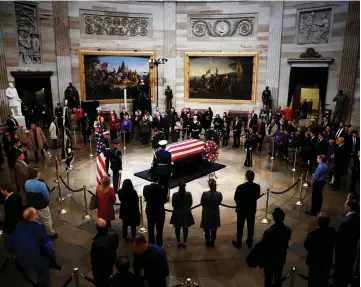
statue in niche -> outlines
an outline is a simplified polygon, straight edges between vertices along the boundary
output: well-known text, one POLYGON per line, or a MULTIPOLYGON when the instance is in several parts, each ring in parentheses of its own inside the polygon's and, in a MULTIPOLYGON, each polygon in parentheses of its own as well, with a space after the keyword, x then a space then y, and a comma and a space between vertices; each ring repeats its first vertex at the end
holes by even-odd
POLYGON ((165 91, 166 103, 166 111, 170 110, 172 106, 172 101, 173 97, 172 88, 171 90, 169 85, 168 85, 165 91))
POLYGON ((14 87, 12 82, 9 82, 9 86, 6 90, 5 92, 6 96, 9 100, 9 104, 11 111, 12 112, 14 116, 22 116, 21 109, 21 104, 22 100, 19 97, 16 88, 14 87))
POLYGON ((36 64, 40 64, 41 63, 40 46, 39 36, 35 34, 32 34, 31 37, 31 44, 33 55, 33 60, 36 64))
POLYGON ((64 93, 65 97, 65 101, 66 99, 68 103, 68 108, 73 109, 77 108, 79 106, 80 102, 79 97, 79 93, 77 89, 71 84, 73 83, 69 83, 69 85, 65 91, 64 93))
POLYGON ((266 86, 266 88, 262 93, 262 99, 263 105, 265 105, 269 110, 272 106, 272 100, 271 91, 270 91, 268 86, 266 86))
POLYGON ((332 120, 332 122, 336 122, 339 123, 343 118, 345 107, 349 101, 349 99, 343 92, 343 90, 339 90, 338 93, 333 100, 333 102, 336 102, 336 106, 334 112, 332 120))
POLYGON ((331 14, 331 8, 326 10, 307 12, 301 12, 299 15, 299 25, 298 30, 297 43, 301 45, 306 44, 319 44, 328 43, 329 41, 330 23, 329 19, 331 14))

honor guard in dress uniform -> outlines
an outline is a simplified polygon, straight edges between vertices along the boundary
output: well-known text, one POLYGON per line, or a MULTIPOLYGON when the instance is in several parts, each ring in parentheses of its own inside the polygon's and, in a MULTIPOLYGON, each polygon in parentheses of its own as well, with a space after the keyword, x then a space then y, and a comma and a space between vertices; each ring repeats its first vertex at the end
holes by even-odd
POLYGON ((55 115, 57 119, 57 121, 59 128, 62 128, 63 124, 63 118, 62 120, 63 114, 63 110, 61 106, 60 107, 60 103, 57 103, 57 105, 55 109, 55 115))
POLYGON ((202 129, 201 126, 200 122, 196 119, 198 118, 197 116, 193 116, 193 121, 191 127, 191 138, 194 139, 199 139, 199 135, 200 135, 202 129))
POLYGON ((159 143, 160 149, 155 152, 152 165, 151 172, 158 176, 159 180, 159 184, 163 186, 164 188, 168 190, 169 189, 169 185, 171 170, 172 162, 171 153, 165 150, 167 144, 167 140, 160 140, 159 143))
POLYGON ((189 137, 191 133, 191 129, 192 123, 193 122, 189 113, 186 116, 185 124, 183 124, 183 134, 186 135, 186 139, 187 138, 189 137))
POLYGON ((245 145, 246 153, 246 157, 245 161, 244 166, 248 167, 252 167, 252 150, 255 150, 257 146, 258 141, 258 137, 256 132, 254 131, 254 127, 250 125, 249 130, 246 134, 246 140, 245 145))
POLYGON ((110 150, 109 154, 110 162, 110 167, 113 173, 113 188, 114 188, 116 192, 119 188, 119 183, 121 179, 122 169, 122 153, 120 147, 121 140, 117 138, 113 140, 113 146, 110 150))

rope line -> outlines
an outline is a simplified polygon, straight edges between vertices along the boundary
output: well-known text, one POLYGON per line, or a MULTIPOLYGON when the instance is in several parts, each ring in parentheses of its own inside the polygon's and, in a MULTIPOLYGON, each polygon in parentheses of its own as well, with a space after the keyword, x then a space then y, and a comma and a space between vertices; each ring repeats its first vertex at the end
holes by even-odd
POLYGON ((76 190, 73 189, 68 186, 63 179, 59 173, 59 177, 64 185, 70 190, 73 192, 79 192, 83 190, 83 187, 76 190))
POLYGON ((73 274, 71 275, 70 276, 64 283, 61 287, 67 287, 70 283, 72 280, 72 278, 73 274))
POLYGON ((301 273, 297 271, 296 274, 303 279, 307 281, 308 281, 308 276, 304 275, 301 273))
POLYGON ((23 268, 21 268, 19 264, 15 258, 14 257, 15 264, 20 273, 25 279, 27 281, 34 287, 38 287, 38 284, 34 283, 30 278, 25 272, 23 268))
POLYGON ((292 189, 292 188, 298 184, 301 179, 300 177, 294 184, 285 190, 281 192, 269 191, 273 194, 282 194, 287 192, 292 189))
POLYGON ((292 273, 289 273, 287 274, 283 277, 281 282, 283 282, 289 278, 291 274, 292 273))
POLYGON ((8 258, 7 257, 4 263, 0 269, 0 273, 4 271, 10 259, 8 258))
POLYGON ((80 276, 84 279, 93 284, 95 284, 95 281, 91 278, 81 273, 80 272, 80 276))

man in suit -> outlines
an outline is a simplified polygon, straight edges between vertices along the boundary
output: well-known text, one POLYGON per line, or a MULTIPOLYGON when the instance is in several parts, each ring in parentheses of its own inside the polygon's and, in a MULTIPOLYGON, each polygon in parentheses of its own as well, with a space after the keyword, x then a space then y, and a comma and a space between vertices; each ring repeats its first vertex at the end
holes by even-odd
POLYGON ((258 117, 256 113, 255 114, 254 110, 252 110, 251 115, 250 127, 251 126, 257 126, 258 122, 258 117))
POLYGON ((335 134, 335 139, 337 139, 341 137, 344 137, 345 134, 344 127, 343 123, 341 123, 340 122, 339 127, 335 134))
POLYGON ((265 278, 264 287, 280 287, 282 284, 282 271, 286 260, 288 245, 292 232, 290 228, 284 224, 285 213, 279 208, 275 208, 272 213, 273 219, 275 223, 267 229, 264 233, 260 243, 263 249, 264 276, 265 278), (274 279, 275 283, 273 286, 273 280, 274 279))
POLYGON ((4 226, 3 233, 6 234, 11 234, 15 228, 17 223, 23 220, 23 207, 21 198, 19 194, 17 193, 12 192, 12 188, 11 188, 10 184, 3 184, 0 189, 1 194, 4 196, 5 200, 4 212, 5 216, 4 221, 4 226))
POLYGON ((313 168, 317 163, 317 147, 318 139, 316 136, 315 132, 311 132, 310 137, 310 153, 309 157, 310 161, 309 168, 309 172, 312 173, 313 168))
POLYGON ((238 117, 236 117, 234 122, 233 123, 233 138, 234 144, 233 142, 233 147, 239 148, 240 144, 240 137, 242 129, 242 121, 240 121, 238 117))
POLYGON ((14 117, 13 113, 9 113, 7 121, 7 125, 9 130, 11 134, 12 135, 13 135, 18 125, 18 123, 16 119, 14 117))
POLYGON ((323 198, 322 193, 324 186, 325 186, 328 175, 328 168, 325 162, 326 158, 323 154, 322 154, 317 157, 317 161, 318 165, 313 175, 312 180, 312 204, 311 211, 305 212, 310 215, 315 215, 319 212, 321 211, 323 198))
POLYGON ((327 155, 328 143, 324 138, 324 135, 321 131, 318 136, 318 140, 316 146, 316 150, 317 156, 320 155, 327 155))
POLYGON ((352 276, 353 265, 357 257, 358 249, 358 245, 360 234, 360 218, 358 214, 359 204, 352 200, 347 200, 344 207, 345 207, 346 214, 345 218, 341 220, 336 234, 335 257, 335 267, 334 280, 335 286, 340 287, 346 287, 351 282, 352 276))
POLYGON ((148 238, 150 243, 155 244, 161 247, 163 246, 163 230, 165 219, 165 212, 164 205, 168 200, 168 191, 163 187, 159 183, 159 177, 153 173, 151 177, 152 183, 149 185, 144 186, 143 193, 144 199, 147 203, 146 207, 146 211, 148 226, 148 238), (155 240, 155 227, 157 232, 155 240))
POLYGON ((344 139, 343 137, 339 137, 336 141, 337 146, 335 150, 334 163, 334 167, 335 181, 333 187, 334 190, 339 190, 340 188, 341 176, 344 175, 347 170, 348 156, 346 147, 344 143, 344 139))
POLYGON ((329 123, 327 118, 325 117, 324 116, 322 123, 321 122, 321 127, 323 131, 325 130, 327 126, 330 126, 330 123, 329 123))
POLYGON ((116 261, 116 251, 118 247, 119 243, 118 236, 114 233, 112 234, 108 232, 107 222, 101 218, 96 219, 96 225, 97 233, 93 240, 90 253, 93 276, 95 281, 96 286, 109 287, 109 278, 113 273, 113 267, 116 261))
POLYGON ((305 249, 309 253, 307 254, 306 263, 309 268, 308 279, 309 283, 308 284, 309 287, 328 287, 329 280, 330 274, 330 270, 333 263, 333 250, 335 243, 335 237, 336 233, 334 228, 329 226, 330 221, 330 217, 324 212, 320 212, 317 217, 317 228, 308 234, 307 238, 304 244, 305 249))
POLYGON ((247 238, 246 242, 248 247, 251 247, 253 242, 254 228, 255 220, 255 216, 257 208, 257 201, 260 196, 260 185, 253 182, 255 175, 253 171, 249 170, 245 173, 245 183, 238 186, 235 193, 234 198, 236 203, 237 223, 237 240, 233 240, 232 244, 239 249, 242 248, 242 243, 243 231, 245 220, 247 220, 247 238))
POLYGON ((118 271, 110 280, 111 282, 111 287, 114 286, 130 286, 139 287, 140 285, 135 274, 134 274, 129 271, 130 267, 130 261, 128 257, 124 256, 119 256, 117 259, 115 264, 118 271))
POLYGON ((159 143, 160 148, 159 150, 155 152, 152 165, 151 172, 153 174, 159 178, 159 182, 161 186, 162 186, 168 191, 169 187, 170 175, 171 171, 172 161, 171 153, 165 150, 167 144, 167 140, 160 140, 159 143))
POLYGON ((24 205, 26 202, 26 197, 24 189, 24 185, 25 183, 30 177, 31 168, 26 164, 24 160, 25 158, 24 154, 20 151, 16 154, 17 161, 16 159, 15 166, 15 178, 18 192, 19 192, 22 199, 24 205))
POLYGON ((356 193, 356 189, 357 181, 359 181, 360 173, 360 162, 359 158, 360 146, 360 139, 356 130, 355 129, 352 133, 351 144, 351 156, 353 160, 352 169, 352 175, 351 179, 350 192, 352 193, 356 193))

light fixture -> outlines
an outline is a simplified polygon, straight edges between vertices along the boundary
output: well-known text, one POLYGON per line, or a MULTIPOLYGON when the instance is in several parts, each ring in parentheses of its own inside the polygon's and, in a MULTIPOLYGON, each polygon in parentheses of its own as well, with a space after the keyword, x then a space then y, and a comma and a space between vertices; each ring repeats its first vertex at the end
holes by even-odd
POLYGON ((165 58, 160 58, 158 59, 149 59, 149 63, 150 69, 154 69, 152 68, 156 67, 156 75, 157 91, 157 95, 156 104, 158 107, 159 99, 159 93, 158 76, 158 66, 164 64, 169 60, 165 58))

